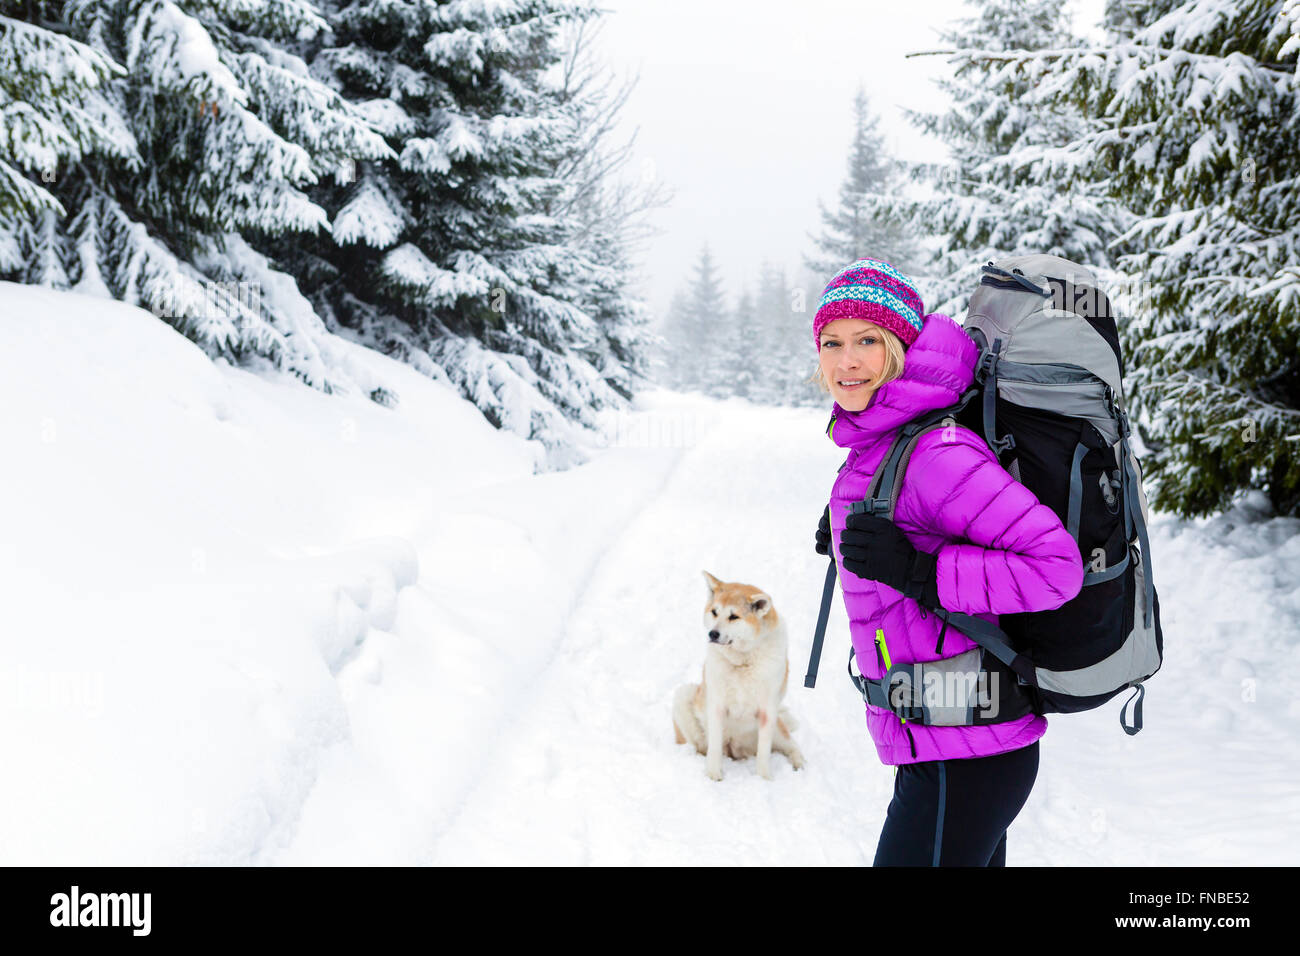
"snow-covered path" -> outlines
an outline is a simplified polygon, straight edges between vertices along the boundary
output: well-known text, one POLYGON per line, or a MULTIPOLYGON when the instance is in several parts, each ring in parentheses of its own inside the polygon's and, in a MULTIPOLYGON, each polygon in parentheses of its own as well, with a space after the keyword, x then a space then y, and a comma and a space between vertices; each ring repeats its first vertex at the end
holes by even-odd
POLYGON ((848 682, 835 680, 848 631, 832 632, 819 691, 802 689, 808 639, 804 632, 819 593, 824 567, 809 545, 819 506, 842 457, 807 413, 681 400, 657 408, 653 414, 678 426, 644 430, 690 436, 690 448, 662 450, 678 460, 659 494, 644 504, 605 552, 570 616, 561 642, 545 669, 536 675, 524 708, 450 825, 438 834, 430 860, 436 863, 697 864, 790 863, 858 863, 874 851, 870 806, 884 802, 893 778, 873 759, 848 682), (675 743, 667 705, 678 682, 698 679, 705 643, 700 621, 707 591, 701 570, 764 587, 789 622, 792 646, 790 696, 802 725, 795 735, 812 760, 797 774, 783 758, 775 758, 771 784, 756 776, 753 761, 727 763, 721 784, 705 778, 702 757, 675 743))
MULTIPOLYGON (((438 638, 453 670, 438 673, 437 693, 447 695, 444 723, 418 730, 430 792, 427 822, 397 834, 403 859, 440 864, 869 864, 892 788, 892 771, 879 763, 862 722, 860 702, 843 673, 848 624, 836 597, 817 689, 801 687, 825 567, 810 536, 843 453, 825 438, 821 414, 658 393, 643 400, 644 434, 669 439, 658 447, 612 448, 591 466, 539 480, 545 491, 492 500, 498 514, 448 517, 450 532, 493 539, 498 562, 486 567, 450 536, 420 550, 427 614, 411 613, 398 629, 431 627, 441 605, 461 631, 438 638), (701 570, 766 588, 790 628, 791 681, 787 696, 808 765, 798 773, 777 756, 771 783, 756 776, 754 761, 726 762, 720 784, 704 776, 704 758, 673 739, 668 706, 677 683, 697 679, 705 643, 699 622, 706 592, 701 570), (483 642, 472 654, 460 642, 483 642)), ((1184 523, 1154 515, 1152 539, 1168 644, 1165 666, 1149 684, 1141 734, 1129 738, 1118 726, 1120 699, 1092 713, 1051 717, 1036 788, 1009 835, 1009 864, 1154 865, 1294 863, 1300 793, 1300 748, 1288 728, 1300 713, 1293 664, 1300 661, 1300 521, 1240 527, 1246 508, 1212 522, 1184 523)), ((363 815, 354 824, 373 855, 375 835, 392 824, 363 815)))

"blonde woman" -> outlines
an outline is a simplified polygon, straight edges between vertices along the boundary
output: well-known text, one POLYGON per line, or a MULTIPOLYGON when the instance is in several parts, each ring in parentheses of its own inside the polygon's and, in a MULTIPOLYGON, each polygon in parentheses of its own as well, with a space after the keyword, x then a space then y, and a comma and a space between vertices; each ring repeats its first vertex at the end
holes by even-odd
MULTIPOLYGON (((1006 472, 981 437, 961 426, 938 428, 921 436, 904 475, 894 519, 849 512, 850 505, 865 498, 873 476, 901 425, 928 411, 953 405, 973 383, 979 348, 949 315, 925 314, 915 285, 885 261, 862 258, 843 269, 826 285, 812 328, 820 362, 816 378, 835 400, 828 435, 848 452, 817 535, 818 553, 833 553, 841 581, 857 666, 865 677, 878 680, 894 665, 948 661, 978 646, 930 611, 939 607, 997 622, 1000 614, 1057 608, 1079 593, 1085 572, 1077 545, 1055 513, 1006 472)), ((1009 671, 1002 676, 1001 709, 981 723, 967 726, 930 725, 900 716, 895 710, 866 703, 866 723, 882 763, 896 766, 894 791, 875 856, 875 865, 1006 865, 1006 831, 1029 797, 1038 769, 1038 741, 1047 730, 1047 718, 1033 712, 1009 671)))

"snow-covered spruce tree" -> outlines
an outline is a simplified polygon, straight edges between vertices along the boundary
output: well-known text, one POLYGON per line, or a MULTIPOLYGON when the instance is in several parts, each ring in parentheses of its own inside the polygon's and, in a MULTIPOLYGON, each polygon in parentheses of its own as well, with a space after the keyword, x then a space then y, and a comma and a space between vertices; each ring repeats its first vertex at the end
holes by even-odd
POLYGON ((689 298, 685 287, 679 285, 673 292, 667 309, 657 322, 656 343, 652 349, 653 380, 660 386, 673 389, 685 388, 685 384, 676 343, 680 339, 682 330, 687 329, 685 317, 689 309, 689 298))
POLYGON ((782 344, 781 309, 787 305, 784 290, 784 273, 770 261, 762 260, 759 265, 757 281, 752 292, 748 287, 742 292, 742 300, 748 313, 743 316, 737 311, 739 341, 744 344, 746 364, 752 369, 753 379, 749 385, 747 397, 756 402, 771 404, 780 404, 785 372, 781 364, 782 344))
POLYGON ((324 26, 310 0, 218 0, 195 4, 165 0, 69 0, 61 3, 10 4, 37 23, 69 34, 120 66, 121 73, 103 86, 105 128, 118 148, 98 150, 57 171, 49 187, 68 215, 56 222, 47 213, 34 232, 50 255, 28 255, 15 278, 106 295, 150 309, 213 355, 246 362, 268 359, 321 389, 359 385, 371 392, 369 378, 354 382, 340 366, 325 329, 288 276, 275 269, 249 242, 288 231, 329 228, 325 214, 300 189, 353 156, 384 156, 387 146, 338 96, 308 76, 305 63, 285 51, 284 45, 324 26), (67 267, 63 271, 51 267, 55 256, 67 267))
POLYGON ((878 127, 879 119, 871 110, 865 89, 859 85, 854 102, 854 133, 849 155, 847 174, 841 186, 837 208, 830 212, 819 200, 822 229, 818 236, 809 236, 817 251, 803 260, 808 269, 830 276, 851 262, 867 257, 889 261, 904 272, 911 271, 918 249, 907 229, 898 221, 880 217, 863 205, 867 196, 890 197, 900 185, 903 175, 901 165, 886 153, 878 127))
POLYGON ((66 274, 60 253, 56 222, 68 212, 50 188, 64 171, 90 153, 104 153, 128 162, 135 154, 135 146, 115 108, 103 97, 104 84, 122 68, 101 52, 64 34, 53 20, 59 5, 18 0, 0 0, 0 277, 21 280, 30 275, 50 285, 66 285, 66 274))
POLYGON ((809 272, 802 275, 803 286, 794 286, 787 280, 787 269, 768 260, 761 261, 755 286, 742 288, 733 311, 718 305, 723 294, 715 263, 705 245, 689 284, 675 293, 664 332, 665 343, 678 348, 665 364, 682 378, 662 381, 674 388, 697 389, 716 397, 739 396, 759 404, 820 406, 827 403, 824 395, 808 382, 815 367, 815 350, 812 346, 810 301, 814 304, 822 288, 821 280, 809 272))
MULTIPOLYGON (((994 258, 1038 252, 1051 253, 1105 269, 1111 264, 1104 244, 1130 221, 1122 208, 1095 189, 1078 188, 1074 168, 1079 158, 1062 151, 1082 130, 1074 111, 1058 111, 1026 105, 1034 81, 1012 62, 956 55, 948 60, 954 67, 952 76, 937 82, 954 104, 948 112, 933 114, 904 111, 910 121, 945 144, 951 161, 911 164, 913 179, 932 194, 920 199, 906 195, 868 197, 866 206, 904 225, 918 240, 930 235, 938 239, 933 259, 918 266, 914 275, 927 309, 961 317, 979 280, 981 266, 994 258)), ((980 0, 977 14, 958 21, 940 37, 955 50, 1015 51, 1053 49, 1076 44, 1059 3, 1054 0, 980 0)))
MULTIPOLYGON (((595 343, 579 356, 597 369, 605 384, 624 399, 630 399, 636 389, 650 378, 649 360, 656 338, 651 331, 648 306, 630 293, 629 285, 636 268, 632 258, 631 239, 619 221, 617 190, 606 184, 595 187, 589 199, 580 200, 573 212, 585 227, 572 240, 589 266, 583 281, 575 290, 575 297, 595 323, 599 334, 595 343)), ((602 395, 599 404, 607 404, 602 395)))
POLYGON ((618 231, 583 228, 599 218, 603 197, 577 195, 583 177, 571 153, 592 98, 565 90, 559 30, 597 13, 584 0, 460 0, 399 3, 331 0, 323 4, 333 32, 307 51, 313 71, 368 116, 398 157, 392 161, 358 163, 350 182, 324 184, 312 195, 335 215, 333 235, 304 242, 292 236, 280 249, 327 323, 454 385, 495 425, 541 443, 546 457, 537 466, 562 467, 578 460, 598 409, 622 403, 630 383, 615 356, 637 349, 637 306, 623 298, 618 231))
POLYGON ((1070 149, 1089 163, 1090 176, 1142 216, 1114 242, 1121 269, 1132 279, 1134 293, 1117 301, 1128 317, 1120 324, 1129 365, 1129 396, 1139 431, 1151 454, 1143 458, 1156 506, 1190 517, 1220 511, 1242 489, 1264 490, 1279 514, 1300 514, 1300 135, 1297 9, 1281 0, 1199 0, 1136 3, 1126 0, 1107 7, 1108 41, 1102 49, 1056 51, 1020 61, 1044 101, 1080 111, 1090 124, 1070 149))
MULTIPOLYGON (((786 267, 764 261, 760 268, 755 309, 761 336, 756 363, 761 375, 755 389, 757 400, 776 405, 796 403, 799 397, 810 394, 806 383, 811 337, 811 313, 806 309, 815 308, 815 301, 809 305, 810 290, 797 288, 790 283, 786 267)), ((810 294, 814 297, 822 291, 818 288, 810 294)))
POLYGON ((667 381, 675 388, 700 391, 713 395, 726 394, 718 390, 725 387, 725 382, 719 382, 719 377, 725 375, 720 366, 719 336, 727 331, 729 317, 725 302, 725 295, 716 264, 706 242, 702 247, 684 290, 674 296, 674 305, 666 319, 663 335, 666 345, 667 381))
POLYGON ((749 289, 742 289, 734 308, 726 313, 717 312, 710 335, 715 345, 712 374, 706 379, 708 393, 721 397, 734 396, 750 400, 757 399, 756 388, 761 382, 762 371, 758 367, 764 357, 760 345, 762 338, 755 322, 754 296, 749 289))
POLYGON ((689 303, 687 316, 691 334, 683 339, 683 362, 689 376, 688 381, 707 393, 716 395, 725 394, 727 373, 720 343, 727 329, 726 293, 715 261, 706 243, 702 248, 689 288, 689 303))
POLYGON ((583 17, 569 24, 561 34, 558 99, 570 124, 564 147, 549 173, 567 186, 563 193, 543 207, 546 214, 571 223, 569 243, 576 253, 571 259, 573 300, 594 320, 599 333, 596 346, 581 355, 600 371, 606 383, 625 399, 631 398, 636 384, 648 380, 650 351, 657 341, 650 329, 649 308, 630 292, 637 272, 633 260, 637 245, 657 232, 647 222, 644 214, 669 202, 672 192, 663 181, 643 173, 630 180, 620 176, 630 157, 635 134, 625 143, 609 142, 621 112, 636 82, 635 78, 618 83, 596 56, 596 43, 606 21, 583 17))

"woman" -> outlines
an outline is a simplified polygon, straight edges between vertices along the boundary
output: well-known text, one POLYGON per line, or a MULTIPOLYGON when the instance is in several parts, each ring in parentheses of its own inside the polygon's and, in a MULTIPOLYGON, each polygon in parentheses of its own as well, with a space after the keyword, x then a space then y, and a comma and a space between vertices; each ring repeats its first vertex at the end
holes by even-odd
MULTIPOLYGON (((1077 546, 1054 512, 1006 473, 981 437, 961 426, 937 428, 921 436, 904 475, 893 521, 847 510, 866 496, 871 479, 901 425, 927 411, 953 405, 973 382, 979 348, 950 316, 924 313, 915 285, 886 262, 862 258, 841 271, 828 283, 813 321, 819 357, 818 381, 835 399, 829 436, 850 452, 834 484, 818 536, 820 554, 833 544, 858 667, 866 678, 880 679, 888 664, 944 661, 978 646, 929 610, 939 607, 997 623, 999 614, 1058 608, 1079 593, 1085 569, 1077 546)), ((1046 732, 1047 719, 1030 711, 999 722, 968 726, 934 726, 903 719, 892 710, 867 704, 866 722, 882 762, 896 765, 894 791, 876 853, 875 865, 1005 865, 1006 829, 1027 800, 1038 769, 1038 740, 1046 732)))

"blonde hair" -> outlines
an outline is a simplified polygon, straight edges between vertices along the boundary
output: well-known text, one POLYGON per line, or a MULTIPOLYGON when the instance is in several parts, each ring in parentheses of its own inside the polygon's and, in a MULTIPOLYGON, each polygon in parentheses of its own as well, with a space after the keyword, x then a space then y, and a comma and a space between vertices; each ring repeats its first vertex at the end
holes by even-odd
MULTIPOLYGON (((899 337, 890 330, 868 323, 871 331, 881 334, 886 354, 881 377, 875 387, 877 388, 902 375, 904 366, 905 347, 899 337)), ((807 381, 818 386, 825 393, 830 394, 830 388, 824 377, 819 362, 813 374, 807 381)))

